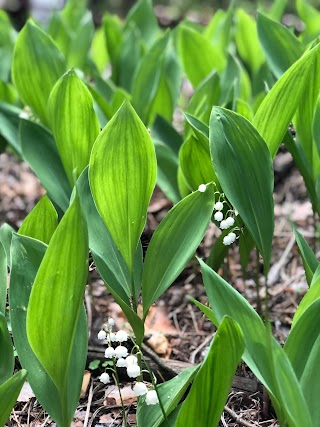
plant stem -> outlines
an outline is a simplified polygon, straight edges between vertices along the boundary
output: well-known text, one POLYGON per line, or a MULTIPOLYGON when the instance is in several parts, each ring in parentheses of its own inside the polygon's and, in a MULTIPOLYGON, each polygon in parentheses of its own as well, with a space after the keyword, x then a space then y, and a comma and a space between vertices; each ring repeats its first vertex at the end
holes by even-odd
POLYGON ((119 393, 122 408, 123 416, 123 427, 126 427, 127 425, 127 417, 125 408, 121 392, 120 384, 118 375, 116 367, 115 359, 113 357, 113 362, 114 368, 112 376, 117 386, 119 393))
POLYGON ((159 401, 159 405, 163 415, 167 427, 170 427, 166 413, 164 408, 159 394, 158 391, 157 385, 152 372, 149 367, 147 362, 142 353, 141 352, 141 357, 149 373, 151 380, 153 386, 155 390, 159 401))

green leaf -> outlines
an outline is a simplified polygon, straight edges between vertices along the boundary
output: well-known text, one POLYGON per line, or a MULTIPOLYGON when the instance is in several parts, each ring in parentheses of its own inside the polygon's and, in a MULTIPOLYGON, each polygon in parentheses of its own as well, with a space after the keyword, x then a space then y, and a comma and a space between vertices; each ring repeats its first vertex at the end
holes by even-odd
POLYGON ((253 124, 265 140, 273 158, 276 154, 291 121, 298 107, 302 102, 308 89, 310 85, 310 79, 314 78, 320 58, 320 44, 305 54, 284 73, 264 99, 254 117, 253 124), (294 92, 294 97, 291 96, 294 92))
POLYGON ((50 199, 60 207, 64 211, 68 208, 71 193, 71 189, 53 138, 51 133, 43 127, 30 121, 25 120, 21 120, 20 125, 20 134, 21 146, 24 158, 33 170, 40 181, 46 190, 50 199))
POLYGON ((173 207, 168 213, 157 228, 151 239, 145 258, 142 281, 143 310, 145 316, 153 302, 163 294, 181 272, 196 250, 202 239, 208 226, 212 214, 215 196, 214 193, 215 190, 213 185, 209 184, 205 192, 196 191, 182 200, 173 207))
POLYGON ((163 67, 165 58, 166 48, 169 41, 169 34, 167 31, 160 39, 156 40, 149 50, 144 56, 137 71, 132 84, 132 93, 133 105, 139 116, 144 123, 150 123, 150 110, 159 88, 161 78, 163 71, 163 67))
POLYGON ((7 277, 8 273, 7 268, 7 262, 6 253, 4 247, 0 241, 0 312, 4 314, 5 314, 6 307, 7 291, 7 277))
POLYGON ((196 31, 184 25, 179 27, 178 40, 178 50, 183 66, 185 73, 195 89, 212 71, 216 70, 220 72, 223 70, 226 63, 226 58, 219 48, 215 46, 205 37, 196 31))
POLYGON ((0 80, 7 82, 10 77, 10 72, 12 60, 13 50, 14 45, 16 38, 16 32, 11 24, 9 16, 4 10, 0 10, 0 35, 1 33, 0 42, 0 55, 1 59, 0 68, 0 80))
MULTIPOLYGON (((67 397, 68 393, 69 370, 71 365, 71 358, 75 337, 76 329, 82 305, 82 301, 87 280, 88 268, 88 247, 86 223, 83 217, 78 196, 76 195, 71 205, 62 219, 53 236, 37 273, 31 292, 27 315, 27 335, 32 349, 42 365, 54 382, 61 396, 63 426, 69 426, 76 407, 69 404, 67 397), (60 254, 67 254, 63 258, 60 254)), ((83 371, 73 372, 74 378, 82 377, 83 371)))
POLYGON ((252 74, 256 73, 264 61, 264 57, 263 53, 258 37, 256 22, 251 16, 241 9, 237 9, 236 14, 236 20, 237 18, 236 26, 235 39, 238 52, 240 57, 245 63, 249 65, 251 73, 252 74))
POLYGON ((135 24, 136 28, 138 28, 141 34, 141 38, 143 39, 147 46, 151 45, 156 37, 159 31, 157 19, 153 10, 152 0, 140 0, 136 2, 136 3, 128 13, 125 25, 125 29, 133 23, 135 24))
POLYGON ((14 358, 13 347, 10 335, 7 326, 7 322, 4 314, 0 311, 0 385, 6 382, 12 375, 14 367, 14 358))
POLYGON ((205 359, 193 382, 191 389, 182 405, 177 420, 176 427, 180 427, 188 425, 217 426, 224 408, 232 383, 235 372, 244 350, 244 343, 242 333, 237 323, 228 317, 224 317, 213 340, 205 359))
POLYGON ((220 83, 220 79, 217 73, 218 72, 214 72, 198 86, 190 100, 187 110, 187 112, 193 116, 197 117, 198 119, 208 125, 212 107, 214 105, 218 105, 221 93, 220 83))
POLYGON ((178 158, 169 146, 164 143, 160 141, 154 140, 154 144, 156 153, 157 161, 157 184, 169 199, 175 204, 180 200, 180 195, 177 181, 178 167, 179 162, 178 158))
POLYGON ((270 264, 274 223, 273 200, 273 170, 271 157, 265 142, 250 122, 238 114, 222 108, 213 107, 210 121, 210 146, 212 162, 217 176, 223 190, 230 202, 238 211, 243 221, 252 235, 264 259, 266 273, 270 264))
MULTIPOLYGON (((186 369, 172 379, 156 387, 164 409, 167 416, 174 411, 196 374, 200 366, 195 366, 186 369)), ((145 404, 143 399, 140 399, 137 411, 137 419, 139 427, 150 426, 155 427, 159 427, 164 420, 163 414, 159 405, 154 406, 145 404)))
MULTIPOLYGON (((92 252, 93 258, 98 271, 101 277, 104 281, 108 289, 121 307, 134 331, 138 343, 143 341, 144 330, 142 321, 132 309, 130 299, 132 291, 129 270, 120 252, 115 245, 110 234, 98 212, 94 203, 90 189, 88 179, 88 169, 86 168, 80 177, 76 185, 80 197, 81 205, 87 221, 89 237, 89 246, 92 252)), ((134 262, 133 270, 136 271, 136 265, 134 262)))
POLYGON ((5 425, 15 404, 27 375, 27 371, 21 370, 18 372, 6 382, 0 386, 0 425, 3 426, 5 425))
POLYGON ((2 102, 0 102, 0 134, 11 146, 20 156, 21 154, 21 148, 19 142, 18 134, 19 124, 19 116, 22 111, 18 108, 13 106, 2 102))
MULTIPOLYGON (((32 350, 27 337, 26 324, 27 311, 31 290, 36 275, 46 250, 47 246, 41 242, 31 238, 14 234, 12 241, 12 265, 10 281, 10 317, 15 347, 21 364, 29 373, 28 380, 38 400, 45 409, 59 426, 63 424, 63 412, 61 396, 53 381, 32 350)), ((82 375, 75 374, 84 371, 86 361, 88 340, 87 337, 87 328, 86 313, 84 307, 82 307, 77 325, 76 338, 74 341, 72 352, 72 361, 69 368, 68 397, 70 407, 76 407, 79 399, 79 394, 82 382, 82 375)))
POLYGON ((15 230, 9 225, 9 224, 5 223, 0 227, 0 241, 4 249, 6 254, 7 264, 10 268, 11 260, 11 256, 10 251, 12 235, 15 230))
POLYGON ((76 74, 72 69, 61 77, 52 90, 49 101, 49 118, 53 133, 60 156, 70 183, 72 187, 83 170, 88 164, 91 150, 94 142, 100 131, 98 119, 93 108, 93 100, 89 91, 76 74))
POLYGON ((320 416, 319 406, 317 403, 317 396, 319 396, 320 390, 318 363, 320 355, 320 341, 318 324, 320 319, 320 298, 312 303, 295 324, 288 337, 285 344, 285 350, 292 365, 300 384, 312 418, 314 426, 318 425, 319 416, 320 416))
POLYGON ((214 171, 210 157, 209 142, 204 137, 200 138, 192 135, 182 144, 180 151, 180 166, 184 176, 189 186, 193 191, 197 190, 200 184, 213 182, 218 183, 217 177, 214 171))
POLYGON ((302 235, 297 229, 292 222, 291 226, 295 235, 295 237, 300 253, 303 263, 308 284, 310 287, 312 280, 313 276, 319 265, 319 263, 315 255, 310 247, 302 235))
POLYGON ((294 62, 296 62, 303 54, 305 49, 303 45, 297 37, 287 28, 283 25, 270 19, 266 16, 258 12, 257 22, 259 38, 268 63, 272 71, 278 79, 294 62))
POLYGON ((229 247, 224 244, 223 245, 223 240, 226 235, 229 234, 230 230, 228 229, 229 230, 224 230, 221 234, 215 241, 208 258, 206 262, 213 270, 218 271, 224 261, 224 259, 229 251, 229 247))
POLYGON ((217 45, 223 50, 227 51, 232 33, 233 22, 234 14, 234 1, 232 1, 229 6, 227 12, 221 9, 217 9, 213 15, 213 17, 204 30, 204 35, 209 39, 216 45, 217 45))
POLYGON ((320 298, 320 265, 315 272, 314 276, 309 289, 301 301, 292 320, 292 327, 294 327, 297 322, 307 309, 319 298, 320 298))
POLYGON ((183 142, 181 135, 176 131, 172 124, 162 117, 161 116, 157 116, 153 125, 151 132, 152 137, 161 141, 170 147, 175 154, 178 155, 181 146, 183 142))
POLYGON ((245 351, 242 358, 252 371, 268 390, 281 425, 283 424, 285 419, 290 420, 290 426, 294 426, 298 427, 300 421, 302 426, 307 426, 308 416, 308 411, 296 377, 288 359, 285 353, 277 343, 273 337, 267 333, 265 326, 260 318, 248 302, 234 289, 217 274, 204 263, 200 260, 203 278, 210 305, 214 314, 213 320, 217 322, 216 327, 221 322, 224 316, 229 316, 238 323, 243 333, 245 344, 245 351), (296 417, 297 423, 291 422, 296 417))
POLYGON ((24 220, 20 228, 19 229, 18 234, 24 235, 41 241, 47 244, 49 244, 51 238, 58 224, 58 216, 56 211, 49 198, 45 194, 40 200, 24 220))
POLYGON ((34 112, 40 117, 44 124, 48 124, 47 109, 47 104, 50 93, 55 83, 65 71, 66 67, 65 61, 61 53, 51 38, 45 32, 29 20, 19 34, 15 47, 12 69, 12 76, 14 83, 23 102, 31 107, 34 112))
POLYGON ((139 118, 129 103, 125 103, 103 130, 97 139, 92 151, 89 169, 89 178, 92 194, 98 210, 116 245, 120 250, 126 262, 130 272, 132 271, 133 259, 139 239, 145 224, 147 209, 156 179, 156 160, 154 147, 148 132, 139 118))
MULTIPOLYGON (((289 359, 284 350, 276 340, 272 336, 270 326, 268 333, 268 344, 270 367, 277 389, 277 395, 288 426, 293 427, 308 427, 313 426, 307 404, 295 373, 289 359)), ((279 420, 280 426, 283 423, 279 420)))
POLYGON ((123 32, 121 22, 119 17, 105 14, 103 18, 103 25, 105 36, 108 54, 110 58, 112 67, 112 77, 113 81, 118 82, 119 66, 119 57, 121 50, 122 43, 123 37, 123 32))

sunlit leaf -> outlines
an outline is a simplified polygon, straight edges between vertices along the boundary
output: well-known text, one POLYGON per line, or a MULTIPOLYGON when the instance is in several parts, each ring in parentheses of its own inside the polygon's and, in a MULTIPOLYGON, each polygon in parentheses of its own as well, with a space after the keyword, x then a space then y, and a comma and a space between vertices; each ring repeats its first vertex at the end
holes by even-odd
POLYGON ((48 244, 57 226, 58 222, 58 216, 56 211, 49 198, 45 194, 40 200, 24 220, 22 224, 19 229, 18 234, 24 235, 41 241, 48 244))
MULTIPOLYGON (((31 291, 27 315, 27 335, 32 349, 42 365, 54 382, 61 396, 63 426, 69 425, 75 410, 74 401, 71 405, 67 399, 68 393, 69 371, 73 346, 78 322, 88 273, 88 243, 86 223, 83 217, 77 194, 72 203, 63 217, 51 240, 38 271, 31 291)), ((78 379, 82 377, 83 373, 79 370, 72 375, 78 379)), ((81 333, 86 334, 85 330, 81 333)))
POLYGON ((8 380, 4 384, 0 385, 0 425, 3 426, 6 424, 10 415, 11 411, 15 404, 27 375, 27 371, 21 370, 8 380))
POLYGON ((146 219, 147 209, 156 179, 156 160, 154 146, 147 130, 129 103, 125 103, 100 134, 94 145, 90 159, 89 174, 90 185, 95 203, 100 214, 116 245, 120 250, 130 271, 132 271, 133 259, 146 219))
POLYGON ((41 29, 31 21, 28 21, 19 34, 15 47, 12 69, 12 75, 14 83, 23 102, 31 107, 34 112, 40 117, 44 124, 47 124, 47 104, 50 93, 55 83, 65 71, 66 67, 65 61, 61 53, 51 38, 41 29))
POLYGON ((49 118, 55 140, 59 153, 70 183, 72 187, 83 170, 88 164, 91 150, 94 142, 98 135, 100 130, 98 120, 93 107, 93 100, 89 91, 72 69, 59 80, 52 90, 49 101, 49 118))

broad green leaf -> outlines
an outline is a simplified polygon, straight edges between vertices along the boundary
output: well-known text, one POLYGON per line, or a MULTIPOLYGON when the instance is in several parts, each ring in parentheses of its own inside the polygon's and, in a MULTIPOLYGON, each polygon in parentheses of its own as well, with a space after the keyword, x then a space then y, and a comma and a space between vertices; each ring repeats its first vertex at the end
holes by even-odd
MULTIPOLYGON (((199 367, 195 366, 186 369, 172 379, 158 386, 157 388, 161 402, 167 416, 174 411, 198 371, 199 367)), ((137 411, 137 419, 139 427, 149 426, 156 427, 162 426, 162 421, 166 425, 161 409, 159 405, 154 406, 149 405, 149 406, 144 403, 144 399, 140 399, 137 411)))
POLYGON ((313 276, 319 265, 319 262, 316 257, 312 250, 302 235, 297 229, 294 224, 291 224, 300 253, 303 263, 308 284, 310 287, 312 280, 313 276))
POLYGON ((305 28, 302 35, 304 42, 309 42, 313 40, 319 33, 320 15, 317 9, 312 6, 308 1, 304 0, 296 0, 296 7, 299 18, 304 22, 305 28))
POLYGON ((212 71, 216 70, 220 72, 223 70, 226 63, 226 59, 222 51, 209 40, 198 32, 184 25, 179 27, 178 40, 178 50, 183 66, 185 73, 195 89, 212 71))
POLYGON ((161 78, 163 71, 166 49, 169 39, 169 34, 167 31, 160 39, 156 40, 149 50, 144 56, 137 71, 132 84, 132 93, 133 105, 137 113, 144 123, 150 123, 150 110, 159 88, 161 78))
POLYGON ((137 68, 141 62, 144 51, 140 33, 139 29, 134 23, 130 23, 132 24, 123 32, 123 36, 120 53, 119 54, 119 69, 118 84, 127 91, 131 92, 132 88, 132 84, 137 68))
POLYGON ((200 133, 207 139, 209 139, 209 127, 208 125, 204 123, 196 117, 188 113, 185 113, 185 117, 188 123, 194 130, 196 134, 199 138, 201 136, 197 134, 200 133))
POLYGON ((151 132, 152 137, 161 141, 170 147, 175 154, 178 155, 181 146, 183 142, 183 140, 181 136, 170 123, 161 116, 157 116, 153 125, 151 132))
POLYGON ((270 19, 266 16, 258 12, 257 24, 258 28, 259 39, 268 63, 275 76, 278 78, 295 62, 303 55, 305 48, 298 38, 287 28, 283 25, 270 19))
MULTIPOLYGON (((32 350, 27 337, 26 326, 27 309, 30 295, 33 283, 41 262, 45 253, 47 246, 41 242, 24 236, 20 236, 15 234, 12 241, 12 264, 10 286, 10 317, 15 346, 21 365, 29 372, 28 376, 28 380, 39 401, 44 408, 60 426, 63 422, 63 411, 61 403, 61 397, 54 383, 32 350)), ((72 362, 69 368, 68 395, 70 407, 76 407, 79 399, 79 392, 82 382, 82 376, 74 374, 77 372, 83 372, 86 363, 87 347, 87 327, 86 314, 83 306, 79 318, 76 334, 72 351, 72 362)))
POLYGON ((302 147, 292 136, 290 131, 287 131, 283 141, 286 147, 292 156, 294 161, 300 172, 303 177, 310 199, 312 206, 314 212, 320 212, 320 204, 318 195, 316 190, 314 181, 313 176, 312 166, 308 162, 306 155, 302 147))
POLYGON ((8 14, 4 11, 0 9, 0 55, 1 59, 0 68, 0 80, 7 82, 10 77, 10 72, 12 60, 14 44, 16 39, 16 32, 13 27, 10 21, 8 14))
POLYGON ((245 351, 242 358, 252 371, 267 389, 271 398, 281 425, 283 424, 285 419, 290 420, 289 426, 298 427, 300 421, 302 426, 307 426, 308 418, 308 411, 296 377, 288 359, 285 353, 270 334, 269 336, 263 323, 260 318, 251 306, 242 296, 202 261, 200 260, 203 278, 210 305, 214 314, 213 320, 217 322, 218 327, 224 316, 228 316, 238 323, 243 333, 245 345, 245 351), (292 422, 292 414, 297 420, 296 424, 292 422), (271 353, 274 360, 270 357, 271 353))
POLYGON ((242 333, 237 323, 228 317, 224 317, 212 342, 207 355, 194 380, 191 389, 182 405, 177 420, 176 427, 180 427, 188 425, 213 426, 217 426, 224 408, 232 383, 232 381, 244 350, 244 342, 242 333))
POLYGON ((179 63, 176 54, 172 41, 169 41, 168 45, 164 52, 164 60, 158 89, 150 110, 150 114, 149 123, 153 123, 156 116, 159 115, 171 122, 180 95, 180 91, 182 76, 182 71, 179 63))
POLYGON ((4 384, 0 385, 0 425, 3 426, 5 425, 15 404, 27 375, 27 370, 26 372, 23 368, 7 381, 4 384))
POLYGON ((157 228, 151 239, 145 258, 142 282, 143 312, 145 317, 153 302, 163 294, 181 272, 189 260, 194 254, 204 235, 209 223, 212 214, 215 197, 214 192, 215 190, 213 185, 209 184, 205 192, 196 191, 182 200, 173 207, 168 213, 157 228))
POLYGON ((40 200, 24 220, 20 228, 19 229, 18 234, 24 235, 41 241, 47 244, 49 244, 51 238, 58 224, 58 216, 56 211, 49 198, 45 194, 40 200))
POLYGON ((319 298, 314 302, 308 308, 302 315, 291 331, 285 343, 285 350, 296 374, 299 381, 313 421, 314 426, 319 425, 320 414, 318 402, 318 398, 320 391, 320 382, 318 366, 318 362, 320 355, 320 339, 319 334, 320 300, 319 298))
POLYGON ((0 385, 6 382, 12 375, 14 367, 14 358, 13 347, 10 335, 7 326, 7 321, 5 317, 4 313, 0 312, 0 385))
POLYGON ((109 59, 106 47, 104 30, 103 27, 99 27, 101 28, 97 28, 94 34, 90 50, 90 55, 98 70, 100 74, 102 74, 106 68, 109 59))
POLYGON ((100 134, 94 145, 90 159, 89 174, 90 186, 97 209, 110 233, 114 242, 119 249, 126 262, 130 272, 132 272, 133 259, 141 233, 145 224, 147 209, 156 179, 156 160, 154 147, 149 134, 147 130, 129 103, 125 103, 100 134))
POLYGON ((94 142, 100 131, 97 117, 93 108, 93 100, 89 91, 72 69, 62 76, 52 90, 49 101, 49 118, 56 144, 70 184, 72 187, 83 170, 88 164, 91 150, 94 142))
POLYGON ((4 314, 5 314, 6 307, 7 289, 7 274, 8 276, 7 267, 7 262, 6 253, 4 247, 0 241, 0 312, 4 314))
POLYGON ((112 77, 113 81, 117 83, 118 79, 119 67, 119 57, 121 50, 123 35, 122 24, 121 26, 120 18, 107 14, 105 14, 103 18, 103 26, 105 35, 106 43, 108 54, 110 58, 112 67, 112 77))
POLYGON ((18 95, 16 90, 14 86, 10 83, 5 82, 0 80, 0 101, 5 103, 12 104, 17 104, 18 102, 18 95))
POLYGON ((197 117, 198 119, 208 125, 212 107, 214 105, 218 105, 221 93, 220 83, 220 79, 217 73, 214 72, 198 86, 195 92, 191 98, 187 110, 187 112, 193 116, 197 117))
POLYGON ((305 54, 297 61, 284 73, 264 99, 254 117, 253 124, 265 140, 273 158, 276 154, 291 121, 299 105, 302 103, 310 84, 310 80, 315 76, 315 70, 317 69, 320 58, 320 46, 318 45, 305 54), (291 96, 294 92, 294 97, 291 96))
POLYGON ((157 184, 169 199, 175 204, 180 200, 180 195, 177 181, 178 167, 179 162, 178 158, 169 146, 162 142, 157 140, 154 140, 155 149, 157 158, 157 184))
MULTIPOLYGON (((313 348, 317 343, 320 331, 318 327, 320 312, 320 299, 318 298, 309 306, 295 323, 291 330, 285 343, 284 348, 294 370, 298 380, 301 381, 301 377, 302 377, 309 361, 309 358, 313 350, 313 348)), ((309 385, 311 388, 311 383, 309 385)))
POLYGON ((45 128, 33 122, 25 120, 21 120, 20 125, 20 142, 24 159, 29 164, 44 187, 47 191, 49 198, 55 203, 64 211, 68 208, 71 193, 71 189, 53 138, 51 133, 45 128))
POLYGON ((152 44, 156 37, 159 31, 157 19, 153 10, 152 0, 140 0, 136 2, 136 3, 128 13, 125 25, 125 29, 134 23, 141 33, 141 37, 148 46, 152 44))
POLYGON ((232 1, 227 11, 221 9, 217 9, 214 14, 211 20, 206 27, 203 34, 209 39, 216 45, 220 47, 220 49, 227 51, 232 33, 232 28, 234 13, 234 1, 232 1))
POLYGON ((21 110, 14 106, 1 102, 0 103, 0 134, 11 146, 20 156, 21 154, 21 148, 19 142, 18 134, 19 126, 19 117, 21 110))
POLYGON ((44 124, 48 124, 47 108, 47 104, 50 93, 55 83, 65 71, 66 67, 65 61, 61 53, 51 38, 45 32, 29 20, 19 34, 15 47, 12 69, 12 76, 14 83, 23 102, 31 107, 34 112, 40 117, 44 124))
POLYGON ((249 263, 250 259, 250 255, 255 246, 254 241, 251 235, 247 229, 244 229, 242 233, 240 235, 239 241, 239 245, 240 261, 243 272, 245 272, 249 263))
MULTIPOLYGON (((69 425, 76 407, 69 405, 67 397, 68 393, 69 371, 71 364, 72 349, 76 338, 75 334, 82 305, 82 301, 87 280, 88 268, 88 243, 86 223, 83 217, 79 200, 77 194, 56 230, 51 240, 38 271, 31 291, 27 315, 27 335, 32 349, 42 365, 54 382, 61 396, 63 427, 69 425), (60 254, 67 254, 63 258, 60 254)), ((74 378, 82 377, 83 372, 73 372, 74 378)))
POLYGON ((267 16, 276 21, 281 21, 281 19, 285 11, 287 4, 288 0, 274 0, 274 1, 270 7, 269 6, 268 10, 264 10, 264 12, 267 16))
POLYGON ((272 160, 268 148, 263 139, 250 122, 238 114, 222 108, 213 107, 210 121, 210 146, 211 156, 215 172, 222 188, 230 202, 239 213, 244 223, 248 228, 254 239, 264 259, 266 272, 268 272, 270 263, 274 222, 273 199, 273 175, 272 160))
POLYGON ((181 194, 182 198, 188 196, 192 191, 187 182, 184 176, 181 168, 179 164, 178 171, 178 178, 177 176, 179 190, 180 194, 181 194))
POLYGON ((236 14, 236 26, 235 39, 238 52, 240 57, 250 68, 252 74, 256 73, 264 61, 264 57, 263 52, 261 46, 259 42, 257 30, 256 21, 242 9, 237 9, 236 14))
POLYGON ((209 141, 204 138, 198 138, 192 134, 182 145, 180 151, 180 166, 184 176, 189 186, 193 191, 197 190, 200 184, 213 182, 217 183, 217 178, 213 168, 210 156, 209 141))
MULTIPOLYGON (((268 344, 270 367, 277 390, 277 394, 281 407, 281 412, 283 412, 288 426, 291 427, 308 427, 313 426, 307 404, 301 388, 295 373, 288 357, 285 351, 273 337, 271 333, 271 326, 268 332, 268 344)), ((279 420, 280 426, 283 423, 279 420)))
MULTIPOLYGON (((130 299, 132 291, 129 270, 120 252, 115 245, 108 230, 98 212, 94 203, 90 189, 88 179, 88 169, 85 169, 77 183, 77 190, 79 194, 82 207, 88 224, 89 244, 97 270, 104 281, 108 289, 121 307, 134 331, 138 343, 142 342, 144 330, 142 321, 132 309, 130 299)), ((133 271, 135 274, 136 266, 134 262, 133 271)))
POLYGON ((240 99, 239 98, 236 102, 236 107, 235 111, 239 114, 244 117, 251 122, 253 118, 253 112, 249 104, 246 102, 240 99))
POLYGON ((320 273, 320 268, 318 265, 318 267, 314 274, 314 278, 311 283, 310 287, 306 294, 305 294, 298 307, 292 321, 292 327, 294 327, 297 322, 307 309, 319 298, 320 298, 320 278, 319 271, 320 273))
POLYGON ((15 230, 9 225, 9 224, 5 223, 0 227, 0 242, 5 250, 7 262, 7 266, 11 267, 10 266, 11 262, 11 256, 10 251, 12 235, 15 230))

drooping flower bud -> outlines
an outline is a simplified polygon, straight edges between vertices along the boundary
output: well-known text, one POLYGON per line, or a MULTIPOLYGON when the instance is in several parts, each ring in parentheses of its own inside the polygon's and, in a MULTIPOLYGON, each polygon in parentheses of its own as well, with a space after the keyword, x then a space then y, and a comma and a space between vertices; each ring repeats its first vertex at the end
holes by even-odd
POLYGON ((207 187, 206 188, 206 184, 201 184, 200 186, 199 184, 198 190, 201 192, 205 192, 207 187))
POLYGON ((155 390, 151 390, 147 392, 145 401, 147 405, 154 405, 158 403, 159 403, 158 397, 156 392, 155 390))
POLYGON ((221 211, 217 211, 214 215, 214 219, 219 222, 223 220, 223 215, 221 211))
POLYGON ((146 384, 142 382, 137 382, 133 388, 133 390, 136 396, 141 396, 145 395, 148 391, 146 384))
POLYGON ((105 372, 106 373, 102 373, 99 378, 102 383, 106 384, 110 382, 110 378, 109 374, 105 372))
POLYGON ((104 330, 100 330, 97 336, 99 340, 105 340, 107 335, 105 331, 104 330))
POLYGON ((220 211, 223 209, 223 203, 219 201, 215 203, 214 208, 215 210, 220 211))

